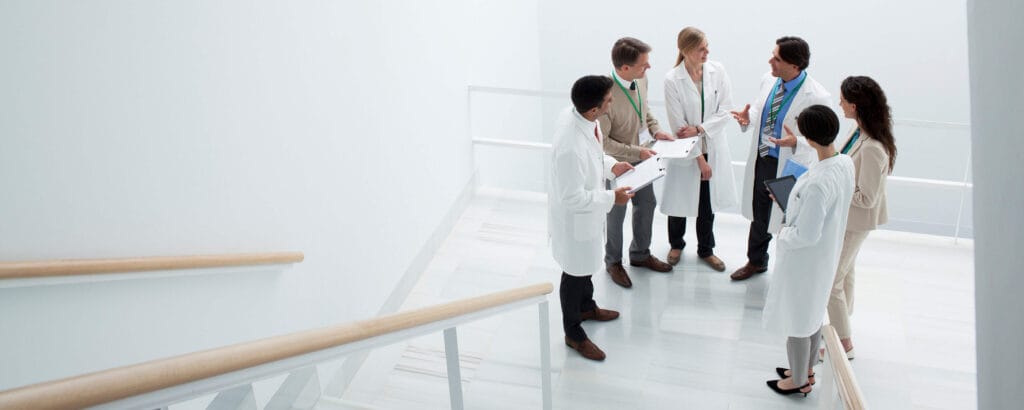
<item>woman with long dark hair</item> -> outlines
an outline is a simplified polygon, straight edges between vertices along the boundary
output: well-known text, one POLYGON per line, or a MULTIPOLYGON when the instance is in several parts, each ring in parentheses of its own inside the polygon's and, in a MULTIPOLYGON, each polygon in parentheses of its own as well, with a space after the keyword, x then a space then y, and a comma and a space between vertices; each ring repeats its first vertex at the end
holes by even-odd
POLYGON ((894 167, 897 152, 892 131, 893 121, 885 93, 876 81, 867 76, 850 76, 841 83, 840 105, 846 118, 856 120, 856 125, 839 152, 850 156, 854 163, 856 172, 856 184, 850 207, 847 226, 836 275, 828 304, 829 321, 835 328, 849 359, 853 359, 853 348, 849 318, 853 311, 854 293, 854 269, 856 257, 869 232, 887 221, 886 196, 886 179, 894 167))

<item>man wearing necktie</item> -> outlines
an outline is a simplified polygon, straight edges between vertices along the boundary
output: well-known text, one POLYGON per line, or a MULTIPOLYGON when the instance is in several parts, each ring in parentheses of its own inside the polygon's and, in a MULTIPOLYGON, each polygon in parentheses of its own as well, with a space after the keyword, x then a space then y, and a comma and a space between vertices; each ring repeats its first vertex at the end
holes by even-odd
MULTIPOLYGON (((615 84, 612 88, 614 97, 610 108, 600 119, 601 132, 606 136, 603 145, 605 153, 617 160, 636 164, 657 154, 646 145, 656 139, 670 140, 674 139, 670 133, 661 130, 657 120, 651 115, 647 98, 648 83, 644 73, 650 68, 649 60, 650 46, 634 38, 626 37, 616 41, 611 52, 614 69, 611 76, 615 84)), ((633 205, 632 221, 633 239, 629 249, 629 265, 643 267, 660 272, 672 271, 672 266, 654 257, 650 251, 653 220, 656 202, 653 186, 649 185, 635 192, 631 201, 633 205)), ((607 236, 605 246, 605 266, 613 281, 622 287, 630 288, 632 283, 622 264, 622 233, 626 210, 626 204, 614 206, 607 216, 607 236)))
POLYGON ((797 130, 796 117, 803 109, 812 105, 830 105, 830 93, 806 72, 810 58, 809 46, 802 38, 787 36, 778 39, 769 62, 771 69, 762 79, 759 97, 753 104, 747 104, 743 110, 731 112, 745 133, 748 129, 752 118, 758 121, 752 132, 752 143, 746 165, 743 191, 742 214, 751 221, 748 238, 747 263, 731 275, 732 280, 745 280, 757 273, 766 272, 768 264, 768 249, 773 232, 777 233, 781 227, 782 212, 769 197, 764 181, 779 177, 787 160, 791 159, 806 166, 816 161, 814 153, 803 136, 790 130, 797 130))

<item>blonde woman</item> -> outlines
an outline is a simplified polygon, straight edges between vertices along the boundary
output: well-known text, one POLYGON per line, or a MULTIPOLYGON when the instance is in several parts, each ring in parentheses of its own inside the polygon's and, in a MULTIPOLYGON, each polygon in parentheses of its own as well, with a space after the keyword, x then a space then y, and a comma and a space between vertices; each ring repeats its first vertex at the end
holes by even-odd
POLYGON ((725 263, 713 253, 715 242, 713 228, 715 211, 736 205, 738 201, 735 189, 729 149, 724 129, 731 117, 732 101, 730 79, 721 63, 708 60, 708 42, 704 33, 695 27, 685 27, 677 37, 678 54, 676 66, 666 74, 664 87, 669 124, 676 138, 699 138, 689 158, 668 160, 664 187, 659 210, 668 217, 668 231, 671 248, 667 258, 670 264, 674 265, 681 261, 687 218, 696 216, 697 255, 713 269, 720 272, 725 270, 725 263))

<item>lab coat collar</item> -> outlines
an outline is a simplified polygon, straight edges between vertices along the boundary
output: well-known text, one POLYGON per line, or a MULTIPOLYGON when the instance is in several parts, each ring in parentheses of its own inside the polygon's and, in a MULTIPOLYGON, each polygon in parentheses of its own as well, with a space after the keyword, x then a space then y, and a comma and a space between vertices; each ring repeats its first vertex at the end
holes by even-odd
POLYGON ((823 169, 831 167, 837 165, 839 162, 839 158, 843 155, 834 155, 830 157, 823 160, 818 161, 812 164, 809 168, 819 168, 823 169))
MULTIPOLYGON (((675 67, 675 77, 680 79, 689 78, 689 74, 685 67, 685 63, 681 62, 678 66, 675 67)), ((709 75, 709 74, 717 71, 714 64, 711 64, 711 60, 708 60, 704 65, 704 75, 706 79, 709 75)))
MULTIPOLYGON (((675 69, 675 74, 676 78, 696 92, 699 93, 699 89, 696 84, 690 76, 685 66, 685 63, 681 62, 675 69)), ((709 61, 703 64, 703 77, 706 83, 711 74, 715 71, 714 66, 709 61)))
MULTIPOLYGON (((588 139, 596 143, 597 140, 593 138, 595 130, 600 126, 597 120, 591 121, 584 118, 574 107, 572 110, 574 120, 577 126, 584 134, 588 135, 588 139)), ((603 143, 603 135, 601 138, 603 143)))

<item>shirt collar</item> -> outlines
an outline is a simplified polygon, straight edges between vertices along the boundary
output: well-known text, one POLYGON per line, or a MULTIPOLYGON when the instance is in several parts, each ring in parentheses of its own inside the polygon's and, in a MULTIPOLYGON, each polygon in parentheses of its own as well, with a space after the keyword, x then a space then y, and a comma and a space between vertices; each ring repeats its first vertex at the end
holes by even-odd
POLYGON ((613 67, 612 73, 613 77, 613 81, 617 81, 619 83, 624 87, 631 90, 637 89, 632 85, 636 83, 636 80, 629 82, 619 77, 615 69, 613 67))
POLYGON ((808 75, 804 69, 798 76, 792 80, 784 82, 784 86, 787 92, 792 90, 808 75))

